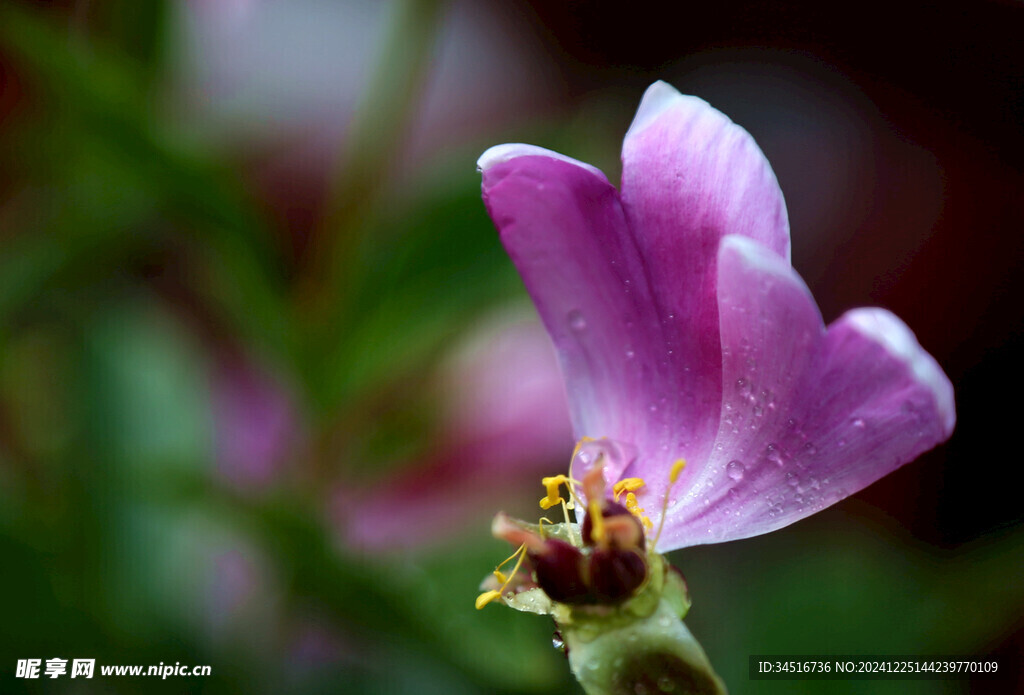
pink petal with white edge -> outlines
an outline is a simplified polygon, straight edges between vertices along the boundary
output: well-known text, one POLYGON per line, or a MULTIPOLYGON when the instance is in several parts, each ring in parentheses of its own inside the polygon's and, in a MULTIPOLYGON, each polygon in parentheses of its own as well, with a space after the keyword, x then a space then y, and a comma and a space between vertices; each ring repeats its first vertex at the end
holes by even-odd
POLYGON ((956 421, 951 383, 934 360, 921 348, 910 330, 897 318, 883 309, 859 309, 848 312, 826 330, 809 291, 786 260, 753 240, 730 236, 723 241, 719 256, 718 290, 723 358, 722 421, 712 455, 704 468, 682 474, 658 549, 663 550, 745 538, 781 528, 851 495, 948 438, 956 421))
POLYGON ((597 169, 552 152, 525 145, 504 145, 484 153, 479 162, 483 177, 483 198, 508 253, 515 264, 557 348, 570 400, 571 414, 577 437, 607 438, 636 446, 637 451, 661 446, 673 432, 687 427, 689 410, 668 397, 685 391, 686 375, 671 364, 657 297, 652 295, 633 237, 627 228, 617 191, 597 169))
MULTIPOLYGON (((717 428, 721 397, 721 365, 716 302, 716 266, 719 241, 727 234, 739 234, 758 240, 788 260, 790 247, 788 220, 783 196, 771 167, 749 133, 699 98, 682 95, 665 82, 656 82, 647 90, 623 144, 622 205, 641 258, 663 328, 672 374, 685 376, 672 382, 671 397, 679 401, 667 458, 683 457, 695 462, 705 459, 717 428)), ((652 475, 642 464, 631 475, 652 475)), ((665 462, 651 462, 655 470, 665 462)))

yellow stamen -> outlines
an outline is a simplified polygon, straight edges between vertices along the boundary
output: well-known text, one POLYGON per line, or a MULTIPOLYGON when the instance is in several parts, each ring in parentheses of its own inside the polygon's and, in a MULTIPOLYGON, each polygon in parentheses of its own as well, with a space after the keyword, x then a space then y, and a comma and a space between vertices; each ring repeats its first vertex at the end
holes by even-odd
POLYGON ((492 590, 481 593, 477 598, 475 602, 475 606, 477 610, 480 610, 489 603, 501 596, 501 591, 495 590, 492 590))
POLYGON ((631 493, 645 486, 645 482, 640 478, 625 478, 614 484, 613 489, 613 495, 614 501, 618 502, 623 492, 631 493))
POLYGON ((546 487, 547 493, 545 497, 540 500, 540 505, 542 509, 548 509, 564 501, 559 492, 560 485, 565 484, 568 486, 571 481, 566 475, 558 475, 551 477, 546 477, 542 479, 542 484, 546 487))
POLYGON ((631 514, 641 521, 648 532, 653 528, 653 524, 648 517, 644 515, 645 509, 639 507, 638 501, 636 496, 633 492, 629 492, 626 497, 626 508, 631 514))
POLYGON ((666 488, 664 495, 661 512, 661 517, 656 535, 652 547, 656 547, 664 526, 667 509, 669 502, 669 496, 672 485, 676 483, 680 475, 686 466, 686 461, 683 459, 678 459, 673 465, 670 471, 669 478, 669 484, 666 488))
POLYGON ((592 527, 591 534, 593 540, 599 543, 604 540, 605 532, 605 526, 600 503, 597 499, 591 499, 588 506, 588 514, 591 520, 592 527))
POLYGON ((511 555, 496 566, 496 572, 509 562, 519 556, 524 550, 526 546, 523 544, 511 555))
POLYGON ((480 610, 489 603, 502 596, 511 581, 517 575, 525 557, 527 548, 525 543, 517 549, 515 553, 498 565, 493 574, 503 584, 499 590, 491 590, 484 592, 477 597, 475 604, 476 608, 480 610), (518 555, 518 560, 510 574, 506 577, 499 569, 518 555))

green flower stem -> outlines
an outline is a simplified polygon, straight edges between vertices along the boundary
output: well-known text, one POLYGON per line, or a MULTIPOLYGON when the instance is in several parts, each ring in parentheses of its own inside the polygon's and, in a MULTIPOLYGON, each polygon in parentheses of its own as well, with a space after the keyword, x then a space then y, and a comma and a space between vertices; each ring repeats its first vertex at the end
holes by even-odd
POLYGON ((653 614, 603 631, 595 636, 572 626, 561 626, 573 672, 588 695, 626 695, 668 693, 695 695, 726 695, 725 686, 713 670, 704 651, 680 619, 669 601, 662 599, 653 614))

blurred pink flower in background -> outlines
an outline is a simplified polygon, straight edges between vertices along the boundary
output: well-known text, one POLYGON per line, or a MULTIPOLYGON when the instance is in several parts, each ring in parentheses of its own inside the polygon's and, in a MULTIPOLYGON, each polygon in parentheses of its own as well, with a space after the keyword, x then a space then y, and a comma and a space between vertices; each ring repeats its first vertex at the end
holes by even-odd
POLYGON ((488 517, 496 506, 513 506, 521 502, 521 494, 537 486, 538 477, 562 466, 573 445, 566 398, 549 337, 536 319, 522 312, 495 315, 473 331, 442 365, 437 376, 441 428, 435 449, 425 458, 364 490, 345 487, 339 491, 335 506, 345 539, 356 546, 378 549, 412 546, 453 534, 477 516, 488 517))
MULTIPOLYGON (((233 151, 242 161, 256 194, 287 233, 296 255, 303 256, 311 231, 319 225, 331 179, 338 175, 339 155, 346 151, 346 139, 361 104, 385 83, 374 83, 376 65, 384 58, 380 50, 401 3, 356 0, 197 0, 177 5, 176 30, 172 49, 174 101, 190 133, 207 141, 208 146, 233 151)), ((512 127, 555 110, 559 94, 556 74, 528 27, 515 11, 493 3, 455 2, 445 7, 429 66, 423 72, 420 90, 400 134, 403 145, 389 172, 389 185, 397 186, 425 164, 465 147, 467 159, 477 146, 469 144, 474 137, 483 142, 499 129, 512 127)))
MULTIPOLYGON (((370 89, 382 41, 399 3, 352 0, 197 0, 179 5, 175 57, 178 87, 187 108, 215 133, 232 140, 290 141, 315 162, 329 166, 364 90, 370 89)), ((549 106, 556 90, 552 71, 521 18, 490 3, 454 2, 447 11, 437 40, 436 57, 427 76, 423 98, 414 119, 411 147, 403 154, 408 164, 435 149, 516 122, 549 106)))
POLYGON ((211 403, 215 457, 218 474, 236 489, 243 490, 262 489, 278 480, 300 440, 301 427, 296 401, 286 385, 257 362, 235 355, 220 359, 211 371, 211 403))

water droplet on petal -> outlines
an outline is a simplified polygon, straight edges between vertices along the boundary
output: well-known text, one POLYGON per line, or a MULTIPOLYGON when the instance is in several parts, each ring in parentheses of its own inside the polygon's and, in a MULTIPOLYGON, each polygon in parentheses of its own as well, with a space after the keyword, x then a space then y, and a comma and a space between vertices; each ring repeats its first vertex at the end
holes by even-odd
POLYGON ((738 481, 744 477, 745 471, 745 466, 741 461, 733 460, 728 463, 726 467, 727 475, 731 480, 738 481))
POLYGON ((851 422, 852 426, 858 429, 862 429, 866 427, 865 422, 862 418, 856 418, 851 422))
POLYGON ((568 323, 571 329, 576 332, 581 332, 585 330, 587 326, 587 323, 581 311, 575 309, 570 311, 567 317, 568 323))
POLYGON ((626 358, 632 360, 635 356, 635 351, 631 349, 628 349, 625 354, 626 358))

